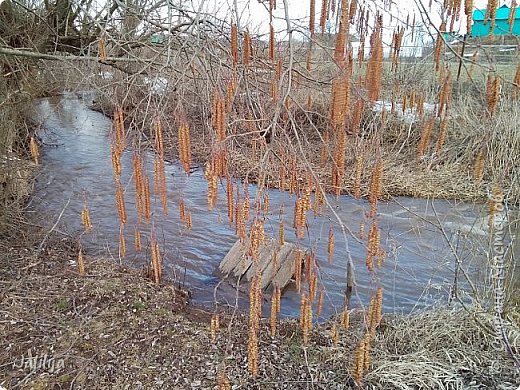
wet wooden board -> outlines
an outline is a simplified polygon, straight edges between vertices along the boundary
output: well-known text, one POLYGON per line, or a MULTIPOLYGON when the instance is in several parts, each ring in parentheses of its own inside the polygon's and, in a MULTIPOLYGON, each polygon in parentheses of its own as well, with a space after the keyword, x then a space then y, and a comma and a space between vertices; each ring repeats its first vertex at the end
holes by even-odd
POLYGON ((296 245, 289 243, 280 244, 277 240, 271 239, 266 241, 260 246, 258 259, 254 261, 253 257, 248 255, 249 245, 249 240, 245 240, 243 243, 239 240, 233 245, 220 264, 218 268, 219 273, 226 278, 239 279, 249 283, 256 273, 261 274, 261 286, 264 290, 276 285, 283 289, 290 281, 293 277, 296 266, 295 262, 296 254, 300 250, 296 245))

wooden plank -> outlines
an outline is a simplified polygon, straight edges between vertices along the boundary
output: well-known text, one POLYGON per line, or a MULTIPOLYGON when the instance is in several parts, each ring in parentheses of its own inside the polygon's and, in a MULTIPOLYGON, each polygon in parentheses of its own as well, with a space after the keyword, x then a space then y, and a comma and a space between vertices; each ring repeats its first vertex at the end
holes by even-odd
POLYGON ((261 282, 261 288, 264 289, 268 286, 272 279, 278 272, 280 268, 287 260, 288 255, 290 255, 291 251, 297 247, 294 244, 286 243, 283 246, 279 247, 276 253, 276 263, 274 257, 264 270, 262 275, 261 282))
POLYGON ((270 285, 271 287, 277 285, 282 289, 288 284, 294 274, 296 268, 295 265, 296 254, 299 249, 295 248, 290 251, 285 260, 272 280, 270 285))
POLYGON ((232 247, 226 255, 222 261, 219 266, 219 271, 224 275, 229 275, 236 267, 240 262, 241 259, 244 252, 244 248, 247 248, 247 239, 243 244, 239 239, 232 247))
POLYGON ((218 269, 223 276, 230 277, 243 278, 245 282, 250 282, 253 277, 257 272, 261 272, 261 288, 265 289, 271 286, 277 285, 282 289, 287 285, 293 276, 295 271, 295 263, 296 255, 299 250, 297 246, 289 243, 279 246, 278 240, 272 239, 268 239, 260 246, 259 251, 258 261, 254 263, 252 257, 248 255, 249 245, 249 238, 243 244, 239 240, 235 243, 219 265, 218 269))
POLYGON ((259 247, 259 256, 258 261, 251 266, 247 272, 245 280, 250 281, 258 271, 262 272, 272 260, 273 253, 276 249, 277 245, 277 241, 271 239, 266 241, 259 247))

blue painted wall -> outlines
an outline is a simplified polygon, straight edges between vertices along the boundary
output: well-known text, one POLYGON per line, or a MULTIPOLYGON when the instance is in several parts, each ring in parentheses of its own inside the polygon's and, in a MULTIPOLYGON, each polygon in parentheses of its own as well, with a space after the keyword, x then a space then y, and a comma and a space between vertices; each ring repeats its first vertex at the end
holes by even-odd
MULTIPOLYGON (((486 10, 475 10, 473 13, 473 22, 471 36, 474 37, 482 37, 489 36, 491 24, 489 20, 484 24, 486 10)), ((496 20, 496 24, 493 32, 495 36, 510 35, 510 27, 508 21, 510 10, 508 6, 505 5, 497 9, 496 20)), ((515 36, 520 36, 520 8, 515 8, 515 17, 513 21, 513 28, 511 34, 515 36)))

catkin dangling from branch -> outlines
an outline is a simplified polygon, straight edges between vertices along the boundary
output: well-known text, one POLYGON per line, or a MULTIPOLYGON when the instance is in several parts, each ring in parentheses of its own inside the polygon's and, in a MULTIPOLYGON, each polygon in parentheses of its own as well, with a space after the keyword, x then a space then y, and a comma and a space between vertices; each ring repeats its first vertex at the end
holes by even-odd
POLYGON ((508 31, 511 35, 514 26, 515 20, 516 11, 517 7, 517 2, 516 0, 512 0, 511 3, 510 10, 508 18, 509 31, 508 31))
POLYGON ((234 22, 231 26, 231 53, 233 65, 233 67, 236 67, 238 63, 238 30, 237 26, 234 22))
POLYGON ((520 62, 519 62, 516 69, 515 75, 513 80, 512 95, 512 99, 515 100, 517 99, 518 93, 520 90, 520 62))
POLYGON ((270 22, 269 37, 269 48, 268 46, 269 54, 269 59, 272 61, 274 61, 275 57, 275 34, 273 25, 270 22))
POLYGON ((380 232, 378 227, 375 221, 371 226, 369 230, 366 264, 369 271, 374 271, 374 258, 378 255, 380 247, 380 232))
POLYGON ((164 159, 160 156, 156 156, 154 163, 154 186, 155 192, 160 198, 163 210, 163 213, 165 216, 168 215, 168 207, 167 192, 166 179, 164 159))
POLYGON ((252 40, 248 29, 244 32, 243 45, 243 64, 245 68, 248 68, 250 64, 252 56, 252 40))
POLYGON ((99 59, 100 62, 106 62, 108 57, 106 47, 106 40, 104 36, 101 36, 98 43, 99 59))
POLYGON ((495 116, 496 109, 500 94, 500 77, 495 75, 493 78, 491 74, 488 75, 486 90, 486 100, 488 112, 491 117, 495 116))
POLYGON ((332 261, 333 254, 335 241, 334 233, 332 227, 330 227, 328 237, 328 244, 327 248, 328 258, 329 263, 333 262, 332 261))
POLYGON ((434 54, 434 58, 435 70, 438 71, 440 70, 442 48, 444 43, 442 36, 442 32, 446 30, 446 23, 442 22, 439 28, 440 33, 438 34, 435 45, 434 54))
POLYGON ((258 373, 258 336, 260 321, 262 298, 262 292, 260 286, 261 278, 260 274, 256 274, 251 281, 250 290, 250 300, 249 323, 248 353, 248 369, 254 378, 258 373))
POLYGON ((213 99, 213 107, 212 116, 213 126, 216 132, 218 142, 222 142, 225 140, 226 136, 225 126, 226 120, 225 105, 225 101, 219 92, 215 91, 213 99))
POLYGON ((325 33, 326 24, 328 17, 328 0, 322 0, 322 5, 320 17, 320 25, 322 35, 324 33, 325 33))
POLYGON ((496 24, 496 16, 498 5, 498 1, 496 0, 488 0, 487 5, 485 19, 484 24, 486 24, 489 20, 490 24, 490 28, 489 32, 490 36, 494 35, 494 31, 496 24))
POLYGON ((441 122, 440 127, 439 134, 436 147, 436 151, 437 157, 441 155, 446 138, 447 133, 448 121, 448 117, 446 116, 445 115, 441 122))
POLYGON ((368 90, 368 98, 371 102, 378 100, 381 90, 383 67, 383 52, 382 29, 382 24, 383 22, 382 15, 376 15, 376 23, 370 38, 370 57, 368 61, 366 83, 368 90))
POLYGON ((122 225, 126 224, 127 220, 126 208, 125 206, 124 195, 121 183, 120 183, 119 179, 116 179, 116 204, 118 211, 119 218, 122 225))
POLYGON ((115 148, 120 157, 121 156, 126 145, 126 136, 124 124, 123 110, 121 106, 117 106, 114 112, 113 120, 114 128, 114 138, 115 148))
POLYGON ((314 36, 315 32, 315 6, 316 0, 310 0, 310 11, 309 26, 309 30, 312 38, 314 36))
POLYGON ((123 258, 126 254, 126 242, 124 234, 124 225, 121 224, 120 226, 119 241, 119 254, 120 258, 123 258))
POLYGON ((153 273, 154 281, 157 284, 159 284, 161 278, 162 272, 161 257, 159 245, 155 237, 153 237, 150 244, 151 246, 151 261, 153 273))
POLYGON ((136 225, 134 232, 134 241, 135 251, 139 252, 142 248, 141 239, 141 234, 140 230, 139 230, 136 225))
POLYGON ((233 190, 234 190, 233 186, 233 182, 229 176, 227 179, 226 187, 227 203, 227 209, 228 219, 231 224, 233 222, 234 214, 233 190))
POLYGON ((82 223, 84 227, 85 232, 87 233, 91 232, 92 228, 92 224, 91 223, 89 210, 87 206, 85 205, 84 204, 81 215, 82 223))
POLYGON ((187 123, 183 122, 179 127, 178 132, 178 138, 179 158, 184 169, 187 175, 190 175, 191 159, 191 144, 189 127, 187 123))
POLYGON ((378 158, 373 169, 370 183, 369 194, 370 216, 374 218, 377 213, 377 202, 381 195, 382 187, 383 163, 382 159, 378 158))
POLYGON ((280 307, 281 291, 280 287, 276 285, 273 290, 273 293, 271 299, 271 308, 270 323, 271 337, 275 337, 276 333, 277 323, 277 318, 278 314, 280 311, 280 307))
POLYGON ((349 15, 348 0, 341 0, 341 16, 338 34, 336 36, 335 48, 334 57, 337 64, 342 68, 345 58, 345 49, 348 38, 349 20, 349 15))
POLYGON ((217 334, 219 330, 220 326, 220 322, 219 315, 217 314, 213 314, 211 318, 210 327, 211 338, 213 342, 215 342, 217 338, 217 334))
POLYGON ((85 266, 83 252, 81 246, 78 253, 78 258, 77 262, 78 266, 78 269, 80 276, 84 276, 86 274, 85 270, 85 266))
POLYGON ((34 137, 30 137, 30 153, 33 160, 36 165, 38 165, 39 154, 39 148, 36 141, 34 137))
POLYGON ((333 156, 332 173, 332 185, 335 190, 336 196, 339 196, 343 187, 343 180, 345 173, 345 167, 347 139, 346 131, 342 129, 337 133, 337 139, 333 156))
POLYGON ((417 159, 420 160, 425 154, 428 148, 430 141, 435 121, 435 118, 431 118, 425 122, 422 129, 421 136, 420 140, 417 147, 417 159))
POLYGON ((467 35, 471 35, 472 28, 472 24, 473 4, 473 0, 465 0, 464 5, 464 9, 466 17, 467 29, 466 31, 467 35))

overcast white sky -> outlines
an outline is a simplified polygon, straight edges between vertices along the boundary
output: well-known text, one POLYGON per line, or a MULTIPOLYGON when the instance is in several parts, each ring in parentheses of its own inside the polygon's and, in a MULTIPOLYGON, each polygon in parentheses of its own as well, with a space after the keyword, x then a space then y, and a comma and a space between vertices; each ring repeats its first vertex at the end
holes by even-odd
MULTIPOLYGON (((242 25, 249 25, 252 31, 258 32, 266 34, 268 30, 269 17, 267 9, 268 1, 263 4, 256 0, 236 0, 239 9, 240 21, 242 25)), ((395 0, 391 8, 391 12, 394 21, 390 22, 391 17, 389 12, 383 11, 384 18, 384 26, 387 28, 389 36, 397 23, 396 18, 403 20, 410 14, 410 24, 414 13, 418 14, 415 20, 420 21, 417 8, 414 0, 395 0)), ((296 24, 300 25, 305 29, 308 25, 310 0, 287 0, 289 7, 289 16, 296 24)), ((213 14, 230 19, 236 16, 228 11, 234 8, 234 0, 203 0, 204 4, 205 10, 213 14)), ((286 29, 284 14, 283 0, 277 0, 277 9, 274 13, 274 29, 279 32, 278 39, 283 39, 283 33, 286 29)), ((366 4, 371 10, 371 15, 374 15, 376 9, 383 10, 383 0, 358 0, 359 5, 366 4)), ((440 23, 440 19, 439 12, 434 9, 428 14, 437 25, 437 28, 440 23)), ((474 0, 474 7, 479 9, 486 8, 487 0, 474 0)), ((316 22, 319 23, 319 12, 321 8, 322 0, 316 0, 316 22)), ((455 30, 465 30, 465 17, 460 17, 460 25, 455 27, 455 30)), ((510 0, 499 1, 499 6, 503 4, 510 4, 510 0)), ((423 0, 427 7, 429 0, 423 0)))

